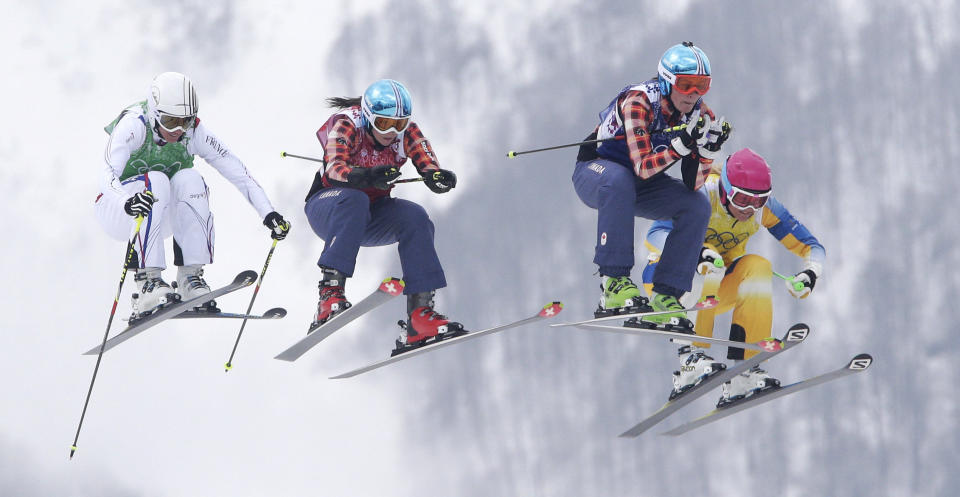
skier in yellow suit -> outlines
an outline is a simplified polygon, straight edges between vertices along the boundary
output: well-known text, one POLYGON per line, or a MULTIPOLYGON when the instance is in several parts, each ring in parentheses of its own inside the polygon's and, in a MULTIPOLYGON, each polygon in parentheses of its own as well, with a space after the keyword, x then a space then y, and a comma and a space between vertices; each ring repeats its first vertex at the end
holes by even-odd
MULTIPOLYGON (((698 272, 706 275, 702 295, 715 295, 720 304, 715 308, 698 312, 694 330, 698 336, 713 337, 714 315, 733 310, 730 339, 755 343, 770 336, 772 324, 772 283, 773 271, 770 261, 759 255, 745 253, 748 239, 763 227, 789 250, 804 260, 802 270, 786 282, 788 291, 795 297, 801 299, 809 295, 822 273, 825 251, 818 241, 772 194, 771 171, 765 160, 747 147, 728 157, 719 174, 711 174, 700 191, 710 199, 711 215, 698 265, 698 272)), ((674 373, 674 395, 685 391, 722 366, 694 343, 680 347, 681 369, 674 373)), ((751 395, 760 390, 779 387, 780 382, 756 366, 723 385, 719 407, 751 395)), ((673 229, 671 221, 656 221, 647 232, 646 242, 651 255, 643 274, 645 286, 649 285, 667 234, 673 229)), ((727 358, 736 361, 751 357, 755 351, 730 347, 727 358)))

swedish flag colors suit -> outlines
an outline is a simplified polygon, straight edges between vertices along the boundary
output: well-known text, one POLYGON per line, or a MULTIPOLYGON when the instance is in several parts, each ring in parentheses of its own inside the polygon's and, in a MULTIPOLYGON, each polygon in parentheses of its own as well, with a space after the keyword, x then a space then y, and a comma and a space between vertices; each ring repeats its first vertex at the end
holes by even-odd
MULTIPOLYGON (((701 295, 715 295, 720 304, 715 308, 698 312, 695 327, 697 335, 709 337, 713 335, 714 318, 717 314, 733 310, 730 340, 756 342, 770 336, 772 321, 772 269, 770 261, 758 254, 746 254, 746 246, 749 239, 763 227, 789 250, 803 259, 807 268, 815 268, 819 275, 825 258, 825 250, 816 238, 771 194, 763 208, 746 221, 739 221, 730 214, 720 200, 719 175, 710 175, 700 192, 710 198, 711 214, 703 243, 722 255, 726 268, 722 278, 706 277, 701 295)), ((667 235, 672 228, 672 221, 655 221, 646 235, 646 245, 652 254, 643 273, 644 285, 650 293, 652 275, 667 235)), ((744 359, 755 355, 755 351, 740 349, 728 349, 728 359, 744 359)))

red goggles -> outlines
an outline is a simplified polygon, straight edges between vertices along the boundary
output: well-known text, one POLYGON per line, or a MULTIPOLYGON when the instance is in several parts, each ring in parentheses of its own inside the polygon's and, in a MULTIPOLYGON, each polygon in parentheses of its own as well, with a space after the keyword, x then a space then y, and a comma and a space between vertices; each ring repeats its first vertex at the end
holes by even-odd
POLYGON ((748 208, 759 209, 763 207, 771 193, 771 190, 763 193, 756 193, 733 186, 732 185, 730 194, 728 197, 730 202, 739 208, 744 209, 748 208))
POLYGON ((683 94, 690 94, 696 91, 701 95, 705 94, 709 91, 711 83, 711 76, 703 75, 695 75, 681 74, 676 76, 676 82, 672 84, 676 90, 683 94))

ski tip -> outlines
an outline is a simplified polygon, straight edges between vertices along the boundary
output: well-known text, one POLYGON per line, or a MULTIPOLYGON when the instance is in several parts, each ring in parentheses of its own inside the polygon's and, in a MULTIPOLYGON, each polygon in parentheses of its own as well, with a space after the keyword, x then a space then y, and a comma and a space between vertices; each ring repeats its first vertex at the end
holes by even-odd
POLYGON ((539 313, 538 316, 548 318, 555 316, 561 312, 563 308, 563 304, 559 301, 555 301, 545 305, 539 313))
POLYGON ((800 342, 807 338, 810 331, 809 326, 803 323, 798 323, 791 326, 788 331, 785 337, 785 341, 794 342, 800 342))
POLYGON ((859 372, 865 370, 870 367, 873 361, 873 357, 869 354, 863 353, 854 357, 850 362, 847 367, 849 369, 853 371, 859 372))
POLYGON ((405 282, 401 279, 394 277, 388 277, 382 281, 379 290, 392 296, 397 296, 402 293, 405 286, 405 282))
POLYGON ((287 315, 287 311, 283 308, 272 308, 263 313, 263 317, 269 319, 281 319, 287 315))
POLYGON ((234 281, 234 285, 248 286, 254 283, 257 279, 258 275, 255 271, 251 270, 246 270, 237 275, 234 281))

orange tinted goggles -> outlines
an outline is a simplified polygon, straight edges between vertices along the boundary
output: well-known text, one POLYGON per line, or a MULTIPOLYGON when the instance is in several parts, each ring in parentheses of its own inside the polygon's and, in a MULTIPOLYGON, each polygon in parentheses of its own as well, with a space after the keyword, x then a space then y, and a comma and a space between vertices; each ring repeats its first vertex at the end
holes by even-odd
POLYGON ((398 118, 376 117, 375 116, 373 124, 376 129, 382 132, 387 132, 393 130, 399 133, 404 131, 409 124, 410 118, 398 118))
POLYGON ((676 81, 674 84, 674 88, 679 92, 685 94, 689 94, 696 91, 702 95, 709 91, 711 82, 711 76, 699 75, 687 75, 684 74, 676 76, 676 81))

